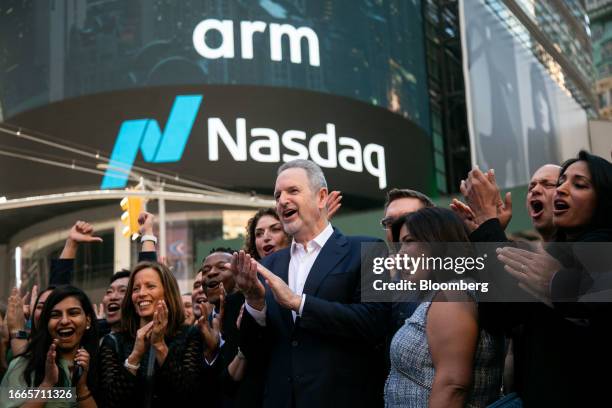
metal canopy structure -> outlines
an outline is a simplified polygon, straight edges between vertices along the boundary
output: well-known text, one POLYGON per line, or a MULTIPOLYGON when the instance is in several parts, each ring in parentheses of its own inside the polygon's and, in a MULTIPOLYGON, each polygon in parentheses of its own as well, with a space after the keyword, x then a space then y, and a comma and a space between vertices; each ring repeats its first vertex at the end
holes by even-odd
POLYGON ((214 194, 177 192, 157 190, 153 191, 113 190, 95 190, 89 191, 71 192, 27 197, 8 200, 0 202, 0 244, 9 242, 10 238, 25 227, 58 216, 81 210, 104 206, 114 203, 118 205, 120 199, 127 196, 139 196, 151 200, 163 200, 182 203, 201 204, 208 208, 251 208, 255 209, 274 206, 274 201, 268 198, 252 197, 242 194, 214 194))

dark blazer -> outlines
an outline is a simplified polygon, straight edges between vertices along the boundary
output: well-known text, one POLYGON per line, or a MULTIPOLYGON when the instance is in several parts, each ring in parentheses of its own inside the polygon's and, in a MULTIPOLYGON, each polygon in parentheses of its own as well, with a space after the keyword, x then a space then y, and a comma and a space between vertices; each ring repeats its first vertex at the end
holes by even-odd
POLYGON ((229 374, 228 367, 237 354, 238 347, 240 342, 240 332, 236 324, 241 308, 244 304, 244 297, 242 293, 237 292, 226 297, 225 302, 225 311, 222 323, 222 334, 224 343, 220 350, 221 380, 221 385, 223 392, 217 395, 220 400, 208 405, 226 408, 260 408, 262 404, 263 390, 263 378, 262 361, 258 353, 251 353, 248 358, 244 376, 241 381, 234 381, 229 374))
MULTIPOLYGON (((384 371, 384 338, 388 328, 390 312, 388 303, 360 303, 361 283, 361 243, 382 241, 365 237, 347 237, 336 229, 321 250, 306 280, 303 292, 307 297, 300 317, 294 323, 291 311, 280 307, 274 298, 270 289, 266 287, 266 327, 260 326, 248 312, 244 313, 241 328, 241 335, 246 351, 265 353, 268 362, 265 376, 264 407, 352 407, 374 407, 382 405, 382 391, 386 375, 384 371)), ((290 257, 290 247, 264 258, 262 264, 287 282, 290 257)))

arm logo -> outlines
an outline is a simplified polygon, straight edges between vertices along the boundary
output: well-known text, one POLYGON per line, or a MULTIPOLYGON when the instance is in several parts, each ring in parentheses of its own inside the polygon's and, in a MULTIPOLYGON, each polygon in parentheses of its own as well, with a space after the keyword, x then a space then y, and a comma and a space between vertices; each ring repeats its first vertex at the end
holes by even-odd
POLYGON ((202 101, 202 95, 181 95, 176 97, 170 112, 165 128, 162 132, 157 121, 153 119, 138 119, 124 121, 121 125, 111 156, 108 169, 106 171, 100 187, 102 189, 122 188, 127 185, 128 177, 139 150, 140 150, 146 163, 167 163, 179 161, 182 156, 202 101))

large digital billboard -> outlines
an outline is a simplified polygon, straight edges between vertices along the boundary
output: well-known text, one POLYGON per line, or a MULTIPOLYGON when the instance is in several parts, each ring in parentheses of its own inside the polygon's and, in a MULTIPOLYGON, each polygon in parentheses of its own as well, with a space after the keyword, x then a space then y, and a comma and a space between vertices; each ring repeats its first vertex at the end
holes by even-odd
POLYGON ((106 91, 164 85, 221 84, 262 85, 297 88, 346 96, 384 107, 414 121, 426 130, 429 126, 423 32, 420 1, 390 0, 213 0, 191 1, 141 0, 110 0, 102 1, 68 0, 64 1, 7 1, 0 5, 0 101, 5 119, 25 110, 51 102, 106 91))
POLYGON ((314 159, 330 176, 332 187, 349 196, 382 201, 386 189, 402 185, 435 194, 429 123, 429 107, 420 1, 386 0, 302 0, 102 1, 69 0, 62 2, 16 2, 0 4, 0 110, 5 124, 37 136, 35 141, 0 132, 0 192, 10 198, 46 192, 124 188, 136 166, 224 188, 270 192, 275 169, 282 163, 295 158, 314 159), (54 148, 60 145, 89 153, 89 157, 54 148), (82 170, 70 172, 70 163, 82 170), (33 172, 38 177, 24 182, 33 172))
MULTIPOLYGON (((419 126, 385 109, 344 97, 290 89, 236 85, 187 86, 168 86, 109 92, 54 103, 19 114, 11 119, 11 126, 35 126, 45 134, 61 135, 63 145, 85 150, 92 155, 100 153, 110 158, 105 171, 89 174, 16 158, 4 157, 0 161, 3 193, 11 197, 23 192, 60 191, 67 185, 85 189, 126 188, 133 165, 223 188, 271 193, 276 170, 281 163, 295 159, 311 159, 321 166, 329 179, 331 188, 341 190, 349 196, 382 201, 383 191, 393 186, 410 186, 430 194, 434 192, 430 139, 419 126), (98 151, 86 146, 97 146, 98 151)), ((73 162, 61 158, 64 152, 14 134, 11 138, 11 151, 34 152, 44 160, 76 165, 80 168, 96 169, 96 159, 76 155, 73 162)))
MULTIPOLYGON (((550 75, 533 53, 538 44, 519 40, 518 34, 512 31, 503 19, 495 13, 490 1, 480 0, 463 0, 462 5, 462 34, 469 123, 473 163, 483 168, 495 168, 497 182, 504 188, 527 184, 531 174, 540 166, 547 163, 559 163, 568 158, 576 155, 580 148, 588 148, 588 135, 587 114, 576 102, 550 75)), ((496 1, 495 7, 506 7, 496 1)))

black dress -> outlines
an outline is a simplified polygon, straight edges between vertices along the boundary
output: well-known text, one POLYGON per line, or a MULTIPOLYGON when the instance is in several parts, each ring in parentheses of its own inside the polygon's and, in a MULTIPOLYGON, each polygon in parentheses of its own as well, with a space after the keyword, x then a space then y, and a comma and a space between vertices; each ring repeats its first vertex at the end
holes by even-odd
MULTIPOLYGON (((497 329, 503 328, 512 335, 514 347, 514 379, 516 390, 526 407, 563 407, 596 406, 609 400, 606 371, 612 366, 612 303, 577 302, 598 280, 586 272, 584 268, 571 253, 573 248, 589 242, 612 242, 612 230, 588 230, 571 243, 566 243, 565 250, 559 251, 559 246, 549 250, 564 266, 554 277, 551 283, 551 291, 554 307, 549 307, 540 302, 524 303, 484 303, 479 306, 486 318, 485 324, 497 329)), ((469 238, 474 242, 503 242, 507 239, 496 219, 483 223, 469 238)), ((493 272, 510 276, 500 268, 493 272)), ((607 270, 612 270, 612 263, 607 270)))
POLYGON ((210 367, 203 358, 204 348, 200 333, 196 327, 184 326, 176 335, 165 339, 168 349, 168 354, 163 365, 159 366, 156 361, 152 377, 147 377, 146 372, 149 351, 143 356, 140 367, 135 376, 124 367, 124 363, 134 347, 134 339, 124 333, 110 334, 104 337, 98 354, 100 371, 98 389, 96 399, 100 406, 111 408, 118 407, 143 407, 147 405, 146 401, 150 400, 150 407, 175 407, 186 406, 207 393, 218 393, 219 365, 217 361, 210 367))

